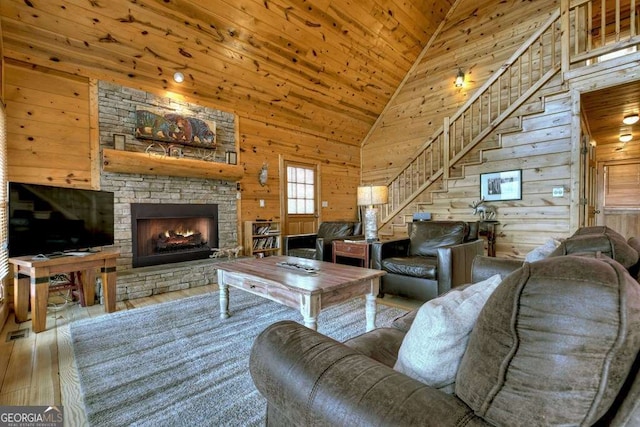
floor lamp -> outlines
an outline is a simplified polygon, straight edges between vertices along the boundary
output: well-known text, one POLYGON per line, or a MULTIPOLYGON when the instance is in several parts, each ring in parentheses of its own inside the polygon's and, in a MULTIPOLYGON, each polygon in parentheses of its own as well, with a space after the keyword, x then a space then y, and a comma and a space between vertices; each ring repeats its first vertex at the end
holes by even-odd
POLYGON ((366 206, 364 220, 365 239, 369 242, 373 242, 378 240, 377 232, 378 222, 377 218, 378 210, 375 206, 377 205, 386 204, 388 201, 388 190, 387 186, 359 186, 357 189, 357 204, 360 206, 366 206))

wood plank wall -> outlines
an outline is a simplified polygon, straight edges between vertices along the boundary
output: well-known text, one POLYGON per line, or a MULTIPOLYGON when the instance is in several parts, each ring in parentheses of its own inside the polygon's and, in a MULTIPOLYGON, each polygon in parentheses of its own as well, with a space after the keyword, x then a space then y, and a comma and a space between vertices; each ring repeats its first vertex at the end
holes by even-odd
MULTIPOLYGON (((397 173, 397 167, 408 159, 419 145, 443 124, 444 117, 453 114, 508 58, 559 6, 558 2, 548 0, 518 4, 517 8, 510 3, 481 3, 463 0, 458 5, 407 83, 397 95, 362 148, 364 182, 385 183, 397 173), (452 85, 459 68, 466 74, 465 85, 460 89, 452 85)), ((481 164, 464 167, 465 178, 444 183, 449 192, 433 194, 433 198, 426 194, 404 212, 401 222, 410 217, 411 211, 419 210, 431 212, 434 219, 455 219, 474 220, 469 203, 480 198, 478 174, 515 169, 523 169, 523 200, 491 203, 497 208, 499 221, 497 247, 498 256, 522 257, 530 250, 552 237, 561 237, 570 234, 571 186, 571 98, 567 92, 549 97, 559 89, 560 77, 556 78, 534 97, 529 108, 533 114, 523 117, 522 131, 502 135, 502 149, 485 151, 481 164), (561 198, 551 198, 553 187, 563 187, 566 194, 561 198), (543 99, 539 106, 534 106, 537 97, 543 99)), ((399 223, 389 231, 397 235, 407 228, 399 223)))
MULTIPOLYGON (((100 168, 100 157, 92 154, 91 146, 96 143, 97 134, 91 134, 91 122, 97 114, 90 101, 91 87, 90 79, 10 60, 7 69, 7 90, 9 179, 16 181, 88 188, 96 188, 100 185, 94 170, 100 168)), ((239 115, 240 152, 238 161, 245 168, 245 176, 240 182, 242 200, 241 221, 259 218, 280 219, 280 196, 278 162, 279 156, 284 155, 291 159, 320 164, 321 174, 321 198, 329 203, 319 215, 322 220, 356 219, 355 193, 360 179, 360 148, 356 145, 346 145, 302 128, 255 118, 246 112, 239 115), (258 182, 258 172, 264 163, 268 164, 269 176, 268 184, 262 188, 258 182), (260 207, 259 200, 265 200, 265 207, 260 207)), ((193 97, 183 96, 184 101, 217 107, 193 97)), ((156 91, 160 95, 166 95, 165 91, 156 91)))
POLYGON ((212 0, 205 3, 196 1, 139 3, 126 0, 112 0, 105 4, 78 0, 66 1, 63 6, 50 2, 29 2, 6 0, 0 8, 7 57, 162 95, 169 91, 182 95, 186 101, 235 113, 239 118, 240 162, 247 172, 241 183, 241 220, 251 220, 259 216, 277 219, 280 215, 277 155, 285 155, 322 164, 321 195, 329 204, 320 211, 320 220, 355 219, 355 190, 360 179, 360 142, 450 7, 454 0, 391 2, 380 0, 352 3, 346 8, 339 2, 280 2, 212 0), (264 187, 257 185, 257 173, 265 162, 269 165, 269 183, 264 187), (186 81, 178 87, 170 77, 176 69, 184 71, 186 81), (258 200, 265 200, 265 208, 259 208, 258 200))
POLYGON ((365 182, 383 183, 388 181, 398 172, 397 168, 409 159, 415 150, 443 124, 444 117, 452 115, 508 58, 559 6, 557 2, 550 0, 523 3, 514 8, 510 2, 477 2, 470 0, 463 0, 457 6, 423 58, 404 86, 391 102, 385 115, 380 119, 377 127, 363 144, 363 178, 365 182), (456 88, 453 83, 459 69, 466 73, 464 88, 456 88))
POLYGON ((31 67, 14 62, 8 62, 6 66, 6 96, 7 114, 8 178, 13 181, 86 188, 94 188, 98 183, 93 182, 91 174, 92 166, 90 139, 90 124, 89 79, 38 67, 31 67))

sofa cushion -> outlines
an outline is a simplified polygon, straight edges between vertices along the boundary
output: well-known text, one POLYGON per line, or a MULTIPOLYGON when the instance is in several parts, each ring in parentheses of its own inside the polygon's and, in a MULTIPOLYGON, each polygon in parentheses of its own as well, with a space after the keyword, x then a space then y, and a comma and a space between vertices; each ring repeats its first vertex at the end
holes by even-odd
POLYGON ((466 235, 469 227, 467 223, 462 221, 423 221, 419 222, 409 223, 409 237, 411 242, 409 252, 409 256, 437 256, 437 248, 462 243, 466 235))
POLYGON ((637 263, 639 257, 638 252, 629 245, 624 237, 615 231, 605 226, 599 226, 597 227, 587 227, 580 229, 573 235, 569 238, 563 241, 549 256, 577 255, 599 254, 600 253, 617 261, 627 269, 637 263))
POLYGON ((392 327, 396 328, 405 333, 409 330, 414 320, 417 313, 418 309, 415 309, 397 317, 392 323, 392 327))
POLYGON ((311 259, 315 259, 316 253, 316 249, 314 248, 295 248, 293 249, 289 249, 287 253, 288 256, 291 256, 304 258, 311 259))
POLYGON ((383 259, 381 262, 381 266, 384 271, 401 275, 423 278, 434 280, 437 278, 437 259, 433 257, 415 256, 411 256, 409 257, 395 257, 383 259))
POLYGON ((342 237, 345 237, 353 235, 354 227, 354 222, 349 222, 335 221, 333 222, 322 222, 319 226, 317 234, 319 238, 320 237, 331 240, 342 237))
POLYGON ((402 342, 394 369, 433 387, 452 393, 457 370, 465 350, 469 335, 485 302, 501 281, 501 276, 497 274, 484 281, 453 289, 442 296, 428 301, 419 308, 412 324, 402 342))
POLYGON ((592 425, 605 413, 616 397, 640 348, 640 287, 620 264, 608 258, 567 256, 549 258, 523 266, 505 278, 486 303, 473 330, 456 378, 455 392, 476 414, 497 425, 592 425))
POLYGON ((406 332, 396 328, 382 327, 384 328, 378 328, 345 341, 344 344, 375 360, 380 362, 392 368, 396 362, 398 355, 398 351, 401 345, 406 332))

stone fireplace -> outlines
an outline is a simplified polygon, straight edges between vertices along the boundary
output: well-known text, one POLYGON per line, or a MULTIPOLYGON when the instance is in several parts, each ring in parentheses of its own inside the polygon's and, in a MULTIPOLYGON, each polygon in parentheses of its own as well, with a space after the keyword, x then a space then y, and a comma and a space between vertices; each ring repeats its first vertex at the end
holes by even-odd
MULTIPOLYGON (((101 190, 114 192, 115 212, 115 247, 121 252, 117 264, 117 301, 121 301, 217 283, 216 263, 221 260, 209 258, 211 247, 233 247, 238 245, 238 206, 236 181, 199 177, 166 176, 160 168, 157 175, 100 171, 101 190), (200 208, 208 205, 204 212, 196 212, 189 221, 191 225, 185 228, 196 228, 201 235, 200 243, 186 243, 186 247, 179 248, 183 254, 176 258, 173 254, 176 242, 189 241, 188 231, 175 222, 183 213, 172 211, 176 205, 200 208), (159 254, 143 254, 150 250, 133 239, 139 228, 147 228, 150 233, 157 236, 166 231, 176 239, 154 244, 162 247, 159 254), (168 213, 169 217, 162 219, 164 230, 135 218, 141 205, 153 205, 151 211, 168 213), (142 254, 142 261, 133 259, 142 254), (198 257, 189 259, 195 252, 198 257)), ((114 134, 125 135, 125 150, 144 154, 149 143, 135 139, 136 108, 142 105, 177 110, 186 109, 202 118, 217 122, 217 151, 206 153, 201 150, 184 148, 183 155, 188 158, 199 159, 206 154, 214 166, 216 162, 224 162, 225 150, 235 150, 235 116, 230 113, 182 103, 137 90, 101 81, 98 86, 100 140, 101 148, 114 148, 114 134)), ((142 212, 143 217, 149 216, 150 212, 142 212)))
POLYGON ((170 204, 148 203, 135 203, 131 205, 132 249, 132 267, 139 267, 188 261, 208 258, 211 254, 211 248, 218 248, 218 204, 170 204))

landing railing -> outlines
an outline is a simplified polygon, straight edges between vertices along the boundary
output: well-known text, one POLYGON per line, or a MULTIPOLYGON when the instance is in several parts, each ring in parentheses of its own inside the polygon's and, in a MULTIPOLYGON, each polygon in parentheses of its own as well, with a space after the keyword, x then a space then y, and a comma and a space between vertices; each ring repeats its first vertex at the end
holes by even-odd
POLYGON ((389 222, 418 196, 433 184, 449 177, 449 170, 526 101, 560 69, 561 59, 560 38, 560 11, 551 16, 504 64, 451 118, 445 118, 443 126, 432 135, 399 170, 401 171, 387 184, 389 192, 389 202, 384 207, 381 222, 381 227, 389 222))
POLYGON ((562 0, 560 9, 569 11, 563 17, 567 30, 565 34, 566 40, 566 51, 562 70, 568 70, 572 66, 588 64, 593 59, 617 52, 640 43, 640 6, 636 0, 562 0))

